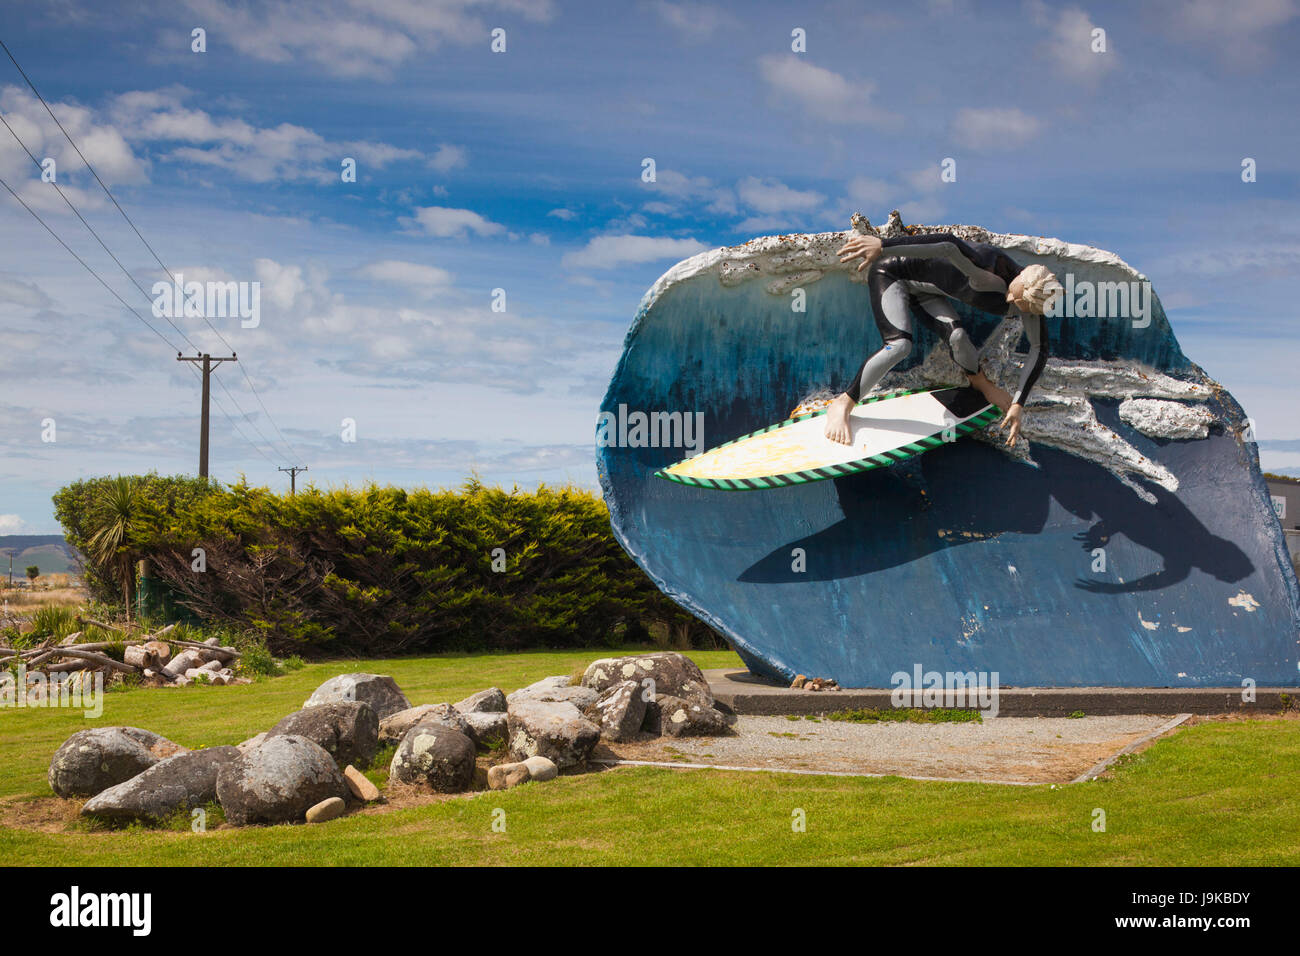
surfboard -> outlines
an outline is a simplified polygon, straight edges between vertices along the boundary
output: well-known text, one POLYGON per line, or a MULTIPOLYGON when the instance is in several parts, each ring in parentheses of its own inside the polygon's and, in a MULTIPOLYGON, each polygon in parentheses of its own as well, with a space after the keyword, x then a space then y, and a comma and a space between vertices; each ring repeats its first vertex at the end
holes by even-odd
POLYGON ((833 442, 824 435, 825 408, 790 418, 745 435, 655 472, 655 476, 694 487, 723 490, 755 490, 781 487, 841 477, 901 462, 995 422, 1002 412, 972 387, 896 390, 872 395, 859 402, 850 413, 851 444, 833 442))

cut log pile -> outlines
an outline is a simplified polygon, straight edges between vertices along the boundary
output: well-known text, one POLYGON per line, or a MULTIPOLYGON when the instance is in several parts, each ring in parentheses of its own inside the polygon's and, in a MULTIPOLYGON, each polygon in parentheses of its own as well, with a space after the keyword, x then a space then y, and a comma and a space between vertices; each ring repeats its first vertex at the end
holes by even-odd
POLYGON ((150 634, 134 624, 116 625, 85 618, 76 618, 81 627, 93 626, 123 635, 116 641, 83 642, 81 630, 69 635, 57 644, 47 641, 40 646, 20 650, 0 645, 0 669, 23 666, 29 680, 41 680, 37 674, 51 675, 84 672, 83 677, 99 671, 109 683, 132 674, 155 686, 184 686, 198 681, 219 685, 251 683, 250 679, 236 676, 231 666, 242 656, 234 647, 221 646, 215 637, 201 643, 170 636, 177 626, 172 623, 150 634), (105 652, 124 645, 123 660, 118 660, 105 652))

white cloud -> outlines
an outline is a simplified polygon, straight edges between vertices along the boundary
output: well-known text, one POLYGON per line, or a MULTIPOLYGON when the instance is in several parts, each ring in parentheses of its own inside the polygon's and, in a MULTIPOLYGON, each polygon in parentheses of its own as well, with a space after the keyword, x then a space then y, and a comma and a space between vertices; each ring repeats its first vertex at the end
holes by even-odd
POLYGON ((428 234, 440 238, 462 238, 471 233, 483 237, 501 234, 506 230, 504 226, 489 220, 471 210, 432 206, 417 208, 413 219, 404 219, 403 222, 416 227, 428 234))
POLYGON ((659 0, 652 6, 662 20, 684 38, 691 41, 701 41, 707 39, 721 28, 734 23, 734 18, 721 8, 710 4, 695 2, 668 2, 668 0, 659 0))
POLYGON ((1035 0, 1030 6, 1035 20, 1041 25, 1048 28, 1048 35, 1038 51, 1052 66, 1071 79, 1084 82, 1095 81, 1117 64, 1117 55, 1112 48, 1110 31, 1106 33, 1106 48, 1104 52, 1094 52, 1093 31, 1099 27, 1084 10, 1074 7, 1063 9, 1054 21, 1045 3, 1035 0))
POLYGON ((467 165, 468 156, 464 148, 448 144, 441 144, 434 155, 429 160, 429 166, 437 171, 445 173, 457 168, 467 165))
POLYGON ((25 532, 28 526, 26 522, 18 514, 0 514, 0 534, 20 534, 25 532))
POLYGON ((1295 0, 1235 0, 1230 4, 1215 0, 1166 0, 1161 6, 1161 22, 1173 35, 1210 49, 1223 62, 1237 69, 1258 69, 1274 60, 1274 44, 1286 26, 1300 14, 1300 7, 1295 0))
POLYGON ((332 141, 305 127, 284 122, 274 127, 257 127, 237 117, 216 117, 206 111, 185 106, 183 101, 191 95, 187 90, 172 88, 164 90, 127 92, 114 98, 109 107, 115 124, 129 140, 177 144, 164 158, 221 169, 242 179, 257 182, 309 180, 324 184, 340 182, 341 161, 347 156, 357 162, 359 179, 394 162, 421 159, 421 152, 372 141, 332 141))
POLYGON ((637 264, 668 259, 682 259, 710 248, 694 239, 679 239, 631 235, 615 235, 594 237, 580 250, 566 254, 563 258, 563 264, 568 267, 581 268, 612 268, 627 264, 637 264))
POLYGON ((885 181, 859 175, 849 182, 847 188, 847 199, 850 204, 859 204, 863 206, 874 206, 878 204, 889 202, 896 192, 895 188, 885 181))
POLYGON ((1017 108, 966 108, 959 111, 953 123, 953 135, 960 144, 978 151, 992 151, 1018 148, 1034 138, 1041 131, 1041 122, 1034 117, 1017 108))
POLYGON ((34 284, 17 279, 0 276, 0 303, 9 303, 32 309, 48 308, 53 305, 53 301, 44 291, 34 284))
POLYGON ((808 63, 794 54, 781 55, 769 54, 759 58, 759 73, 775 95, 792 101, 809 114, 830 122, 851 124, 890 125, 897 121, 897 116, 872 105, 870 101, 875 92, 875 83, 863 80, 851 82, 839 74, 808 63))
MULTIPOLYGON (((0 131, 0 174, 31 207, 37 210, 67 210, 58 192, 40 179, 41 173, 15 137, 41 162, 48 158, 53 159, 58 184, 68 199, 79 209, 97 209, 108 205, 108 200, 86 170, 85 164, 58 126, 35 97, 14 86, 6 86, 0 92, 0 108, 13 132, 0 131)), ((123 134, 114 124, 93 121, 91 110, 67 102, 53 101, 50 107, 98 174, 109 185, 145 183, 149 181, 150 166, 147 160, 136 156, 123 134)))
POLYGON ((453 279, 452 274, 446 270, 430 265, 390 259, 371 263, 359 270, 364 277, 382 282, 388 282, 413 287, 427 291, 450 285, 453 279))
POLYGON ((292 309, 295 303, 308 289, 300 266, 283 266, 274 260, 266 258, 259 258, 254 261, 255 272, 261 285, 261 296, 263 300, 285 311, 292 309))
POLYGON ((820 206, 826 198, 818 192, 796 190, 775 179, 761 179, 751 176, 738 183, 736 190, 741 201, 760 213, 773 213, 810 210, 820 206))
POLYGON ((517 14, 531 21, 548 21, 555 11, 549 0, 360 0, 320 0, 308 5, 284 0, 253 0, 237 5, 218 0, 184 0, 194 22, 207 28, 210 44, 219 38, 244 56, 270 63, 310 63, 338 76, 390 78, 398 68, 418 54, 426 54, 445 43, 464 45, 482 42, 495 22, 490 23, 476 14, 475 7, 494 14, 517 14))
POLYGON ((565 208, 557 208, 549 211, 546 215, 566 221, 571 221, 577 218, 577 213, 565 208))

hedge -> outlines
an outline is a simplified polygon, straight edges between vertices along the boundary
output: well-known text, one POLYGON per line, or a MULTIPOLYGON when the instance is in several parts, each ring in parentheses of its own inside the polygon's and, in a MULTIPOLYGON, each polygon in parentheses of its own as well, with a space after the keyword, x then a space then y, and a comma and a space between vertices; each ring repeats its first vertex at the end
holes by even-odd
MULTIPOLYGON (((539 487, 534 493, 488 487, 474 479, 455 491, 408 490, 374 485, 282 495, 261 487, 152 475, 133 477, 135 496, 127 544, 132 559, 144 558, 176 603, 193 611, 201 620, 257 632, 274 652, 375 654, 453 650, 612 645, 647 640, 651 630, 674 633, 678 644, 718 645, 722 639, 663 595, 625 553, 611 533, 604 501, 581 489, 539 487)), ((87 544, 104 515, 96 502, 109 477, 81 480, 60 490, 53 501, 68 542, 86 556, 87 584, 98 599, 121 602, 121 589, 87 552, 87 544)))

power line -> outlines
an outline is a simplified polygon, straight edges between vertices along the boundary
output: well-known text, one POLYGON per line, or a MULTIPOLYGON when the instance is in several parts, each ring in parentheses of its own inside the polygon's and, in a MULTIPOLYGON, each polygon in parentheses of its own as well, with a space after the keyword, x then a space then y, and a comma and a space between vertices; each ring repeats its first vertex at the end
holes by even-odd
MULTIPOLYGON (((51 183, 63 200, 133 285, 152 303, 152 299, 130 272, 109 248, 99 235, 81 214, 63 191, 55 179, 51 183)), ((0 113, 0 121, 32 160, 38 169, 43 169, 40 162, 12 128, 2 113, 0 113)), ((163 316, 171 327, 194 349, 199 349, 168 316, 163 316)))
MULTIPOLYGON (((133 316, 141 322, 171 350, 179 354, 180 350, 160 331, 133 307, 111 286, 74 250, 47 224, 44 219, 1 177, 0 184, 55 240, 133 316)), ((241 431, 229 413, 218 400, 218 407, 231 423, 237 433, 274 466, 276 462, 241 431)), ((197 376, 199 373, 191 366, 190 371, 197 376)))
MULTIPOLYGON (((75 206, 59 186, 56 179, 50 184, 54 185, 60 196, 95 239, 99 242, 100 245, 108 254, 137 289, 148 301, 152 302, 153 300, 140 284, 134 278, 129 271, 106 245, 106 244, 75 206)), ((274 448, 274 444, 265 436, 252 420, 250 415, 242 409, 238 401, 225 385, 219 379, 218 381, 230 400, 244 419, 257 433, 269 448, 274 448)), ((0 115, 0 121, 10 132, 13 137, 32 160, 38 169, 42 169, 41 164, 7 121, 1 113, 0 115)), ((168 323, 184 340, 195 352, 201 352, 199 348, 169 317, 164 315, 163 317, 168 323)), ((224 342, 224 338, 217 332, 219 338, 224 342)), ((295 448, 290 450, 295 452, 294 457, 297 457, 295 448)), ((270 415, 268 410, 267 414, 269 419, 270 415)), ((211 329, 211 323, 207 323, 211 329)), ((84 260, 81 264, 85 265, 84 260)), ((172 280, 176 281, 174 276, 172 280)), ((122 301, 119 295, 119 301, 122 301)), ((214 333, 217 330, 213 329, 214 333)))
MULTIPOLYGON (((4 42, 0 39, 0 46, 43 106, 112 203, 161 267, 176 285, 180 285, 178 278, 162 261, 156 251, 139 230, 79 148, 4 42)), ((296 448, 286 438, 263 401, 245 367, 241 363, 240 370, 250 390, 283 443, 291 452, 291 458, 300 458, 296 448)), ((234 348, 204 314, 203 321, 228 350, 234 353, 234 348)), ((252 424, 246 413, 245 418, 252 424)))

